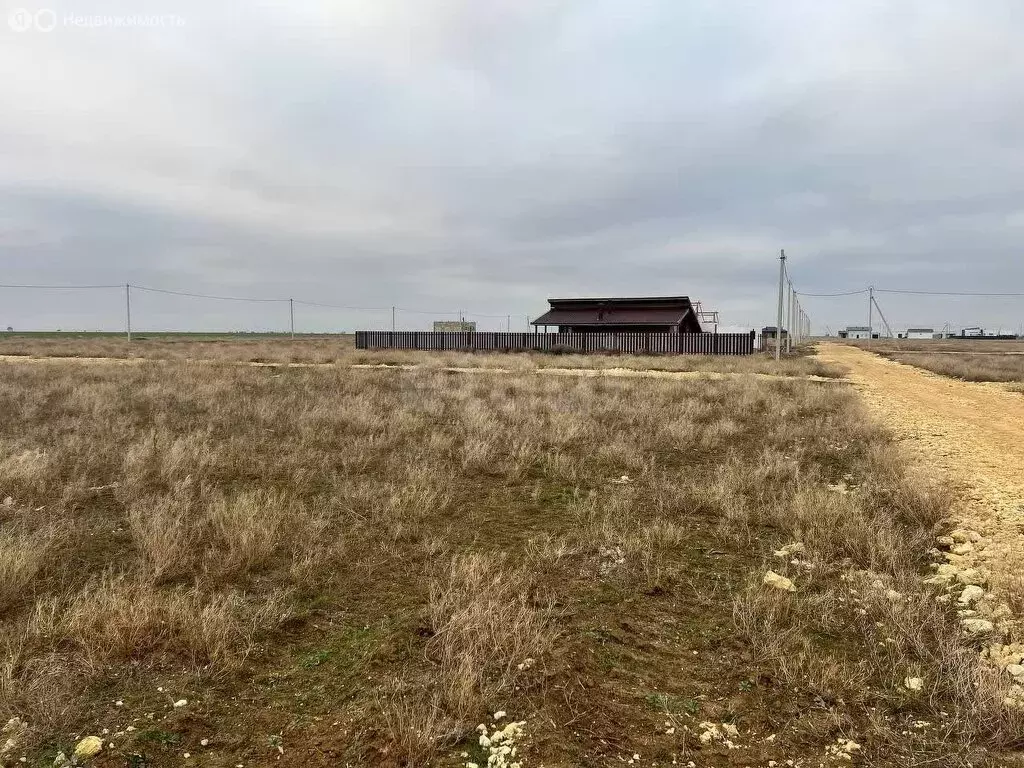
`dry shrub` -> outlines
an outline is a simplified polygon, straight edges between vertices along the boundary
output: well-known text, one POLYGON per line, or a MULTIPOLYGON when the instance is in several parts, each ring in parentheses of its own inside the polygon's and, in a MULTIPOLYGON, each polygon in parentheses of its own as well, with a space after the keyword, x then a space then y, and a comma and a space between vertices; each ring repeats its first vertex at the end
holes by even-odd
MULTIPOLYGON (((917 706, 939 721, 938 711, 946 711, 960 733, 995 748, 1009 747, 1024 739, 1024 714, 1004 705, 1010 680, 985 664, 976 649, 966 643, 955 612, 937 602, 923 584, 920 566, 937 520, 948 510, 949 493, 913 477, 902 477, 892 486, 882 482, 865 490, 863 498, 801 489, 794 497, 786 539, 803 541, 807 548, 804 556, 815 565, 810 572, 776 559, 766 565, 794 579, 800 589, 795 595, 761 586, 761 570, 752 576, 746 590, 734 600, 734 622, 758 658, 788 685, 806 687, 827 699, 897 712, 917 706), (902 684, 906 677, 924 677, 929 697, 913 698, 902 684), (869 570, 844 570, 854 563, 869 570)), ((888 726, 880 722, 878 739, 884 741, 888 726)), ((959 741, 947 746, 952 752, 963 746, 959 741)))
POLYGON ((6 722, 16 716, 29 723, 29 733, 18 742, 22 751, 30 750, 32 746, 46 740, 51 733, 67 733, 71 730, 75 715, 67 703, 84 692, 90 682, 89 669, 71 653, 57 652, 39 652, 28 645, 32 639, 25 636, 24 625, 10 624, 0 627, 4 632, 0 639, 0 721, 6 722))
POLYGON ((531 580, 525 571, 515 567, 504 557, 475 553, 453 558, 449 572, 431 583, 428 608, 429 620, 435 634, 429 642, 428 655, 435 665, 432 686, 438 691, 447 710, 460 719, 479 709, 485 702, 494 701, 511 690, 520 674, 516 667, 526 659, 538 657, 550 647, 555 635, 544 612, 538 609, 531 598, 531 580))
POLYGON ((322 582, 324 575, 330 573, 344 557, 347 551, 346 540, 342 534, 333 530, 330 519, 319 510, 297 510, 291 528, 289 576, 292 583, 297 587, 308 589, 314 588, 322 582))
POLYGON ((806 622, 799 612, 796 602, 788 595, 775 590, 764 589, 757 578, 752 576, 745 590, 733 600, 733 619, 740 636, 748 643, 758 663, 777 666, 789 653, 792 646, 806 629, 806 622))
POLYGON ((23 630, 28 644, 43 642, 72 647, 94 670, 114 660, 143 659, 153 654, 163 653, 187 659, 196 666, 211 664, 219 668, 229 668, 241 662, 250 649, 258 631, 275 625, 287 612, 285 596, 280 594, 263 595, 257 603, 236 592, 207 595, 193 588, 157 589, 148 581, 122 576, 109 576, 91 583, 76 593, 38 600, 23 630))
POLYGON ((142 557, 144 568, 152 580, 157 583, 185 575, 193 571, 200 555, 198 548, 201 536, 195 510, 191 500, 181 492, 161 497, 149 498, 132 503, 128 507, 128 524, 137 548, 142 557))
POLYGON ((36 531, 31 531, 22 526, 17 527, 0 528, 0 615, 25 598, 26 591, 31 587, 36 577, 51 555, 58 537, 57 529, 50 527, 36 531))
MULTIPOLYGON (((720 473, 728 484, 740 488, 744 503, 731 506, 722 523, 723 534, 739 527, 742 540, 755 541, 751 532, 767 525, 779 533, 772 546, 799 541, 806 546, 800 558, 813 564, 809 570, 775 557, 754 574, 733 605, 735 625, 758 659, 788 686, 810 689, 826 700, 883 713, 871 738, 882 744, 899 714, 917 711, 925 720, 942 721, 942 710, 961 736, 946 745, 937 740, 931 747, 953 754, 974 740, 999 749, 1023 738, 1021 713, 1002 704, 1010 682, 986 667, 977 650, 966 641, 954 610, 937 602, 922 582, 928 551, 952 504, 951 490, 922 473, 911 473, 884 433, 870 426, 860 406, 848 401, 843 408, 845 424, 804 423, 772 435, 784 441, 777 455, 766 454, 743 479, 732 469, 720 473), (858 476, 829 488, 821 474, 822 457, 830 455, 854 469, 858 476), (799 587, 795 595, 762 586, 760 578, 768 567, 790 577, 799 587), (927 695, 914 697, 902 684, 907 677, 924 677, 927 695), (815 458, 810 468, 801 463, 801 455, 815 458)), ((812 398, 803 398, 804 405, 816 407, 812 398)))
POLYGON ((50 454, 40 449, 28 449, 16 450, 13 445, 8 449, 0 444, 5 449, 0 456, 0 477, 4 485, 0 488, 0 500, 7 494, 17 497, 22 493, 38 493, 45 490, 53 475, 54 465, 50 454))
POLYGON ((172 491, 165 496, 149 497, 130 504, 128 511, 129 526, 149 577, 157 583, 196 573, 199 564, 205 561, 206 573, 220 579, 231 578, 266 565, 277 551, 296 539, 309 540, 307 529, 311 522, 301 509, 283 494, 260 490, 244 491, 233 495, 217 494, 205 489, 195 489, 190 480, 176 482, 172 491))
POLYGON ((282 494, 261 490, 243 491, 235 496, 217 498, 207 509, 205 515, 215 549, 214 556, 208 566, 212 571, 223 576, 228 576, 252 570, 265 564, 281 546, 286 527, 292 517, 292 506, 282 494))
MULTIPOLYGON (((451 481, 441 469, 427 465, 422 466, 408 471, 403 482, 385 486, 382 505, 375 510, 379 516, 378 521, 401 519, 410 522, 419 522, 426 518, 442 514, 449 509, 452 501, 451 481)), ((381 490, 379 486, 374 489, 379 496, 381 490)))
POLYGON ((204 432, 193 432, 176 437, 166 430, 151 429, 149 433, 130 445, 125 452, 122 470, 126 487, 124 492, 129 494, 162 488, 171 488, 178 483, 198 481, 211 474, 216 462, 219 451, 210 435, 204 432))
POLYGON ((958 729, 994 748, 1020 746, 1024 741, 1024 713, 1020 709, 1007 707, 1004 702, 1010 691, 1011 681, 1005 672, 984 661, 977 649, 966 643, 955 613, 934 600, 934 596, 921 588, 920 581, 912 576, 895 585, 902 597, 896 600, 881 589, 865 587, 872 575, 850 580, 860 585, 861 603, 866 612, 862 619, 861 634, 869 640, 865 660, 872 665, 876 680, 886 681, 889 687, 884 692, 891 706, 898 707, 906 702, 907 694, 902 688, 902 680, 911 674, 924 677, 931 693, 930 705, 938 709, 949 709, 958 729))
POLYGON ((1002 586, 1002 591, 1013 616, 1020 617, 1024 617, 1024 574, 1018 574, 1005 580, 1002 586))
POLYGON ((459 721, 448 713, 439 691, 431 691, 395 678, 386 682, 377 694, 376 707, 385 726, 390 741, 404 766, 418 766, 430 764, 430 760, 439 750, 456 743, 466 730, 465 723, 459 721))

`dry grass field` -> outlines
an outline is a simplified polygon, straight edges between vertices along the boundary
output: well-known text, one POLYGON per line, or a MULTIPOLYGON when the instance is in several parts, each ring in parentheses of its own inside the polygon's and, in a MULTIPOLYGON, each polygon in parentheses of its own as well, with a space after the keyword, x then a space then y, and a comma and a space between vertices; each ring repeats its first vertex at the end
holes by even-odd
POLYGON ((891 353, 882 353, 890 359, 947 376, 967 381, 1024 382, 1024 354, 931 353, 891 353))
POLYGON ((877 352, 953 352, 977 354, 994 354, 998 355, 1024 353, 1024 339, 1012 340, 975 340, 967 339, 910 340, 902 339, 877 339, 870 342, 863 340, 844 340, 842 343, 877 352))
POLYGON ((289 338, 238 337, 198 340, 188 337, 142 337, 130 343, 122 338, 108 336, 39 338, 0 334, 0 356, 64 357, 167 360, 210 360, 240 363, 370 365, 413 365, 434 368, 501 368, 524 372, 540 368, 605 369, 619 368, 665 371, 712 371, 724 373, 755 372, 768 374, 838 376, 839 372, 822 364, 809 354, 794 354, 784 359, 781 366, 766 354, 734 358, 687 355, 644 356, 640 355, 591 355, 527 353, 515 354, 405 351, 363 351, 354 349, 354 336, 346 335, 289 338))
POLYGON ((923 585, 929 550, 949 510, 950 492, 906 471, 889 437, 869 421, 852 391, 819 382, 741 377, 726 380, 574 379, 516 374, 460 376, 426 368, 416 371, 187 365, 172 360, 134 365, 0 362, 0 723, 18 717, 0 763, 48 766, 86 734, 100 737, 105 748, 89 763, 100 766, 460 766, 489 763, 476 728, 502 710, 516 750, 491 765, 767 765, 1004 765, 1002 751, 1024 743, 1024 714, 1004 705, 1009 679, 981 663, 975 641, 963 637, 956 612, 923 585), (762 584, 769 569, 792 581, 795 592, 762 584))
POLYGON ((1003 340, 991 341, 949 340, 907 340, 881 339, 869 343, 864 341, 845 342, 852 346, 871 351, 898 362, 918 367, 942 375, 967 381, 996 382, 1024 382, 1024 341, 1003 340))

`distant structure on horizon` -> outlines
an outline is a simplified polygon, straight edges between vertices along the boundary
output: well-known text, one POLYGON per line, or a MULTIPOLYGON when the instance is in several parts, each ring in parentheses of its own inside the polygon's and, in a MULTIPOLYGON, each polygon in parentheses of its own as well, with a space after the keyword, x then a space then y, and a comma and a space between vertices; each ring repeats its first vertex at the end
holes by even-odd
MULTIPOLYGON (((867 339, 872 338, 871 330, 866 326, 848 326, 846 329, 838 331, 838 337, 846 339, 867 339)), ((872 335, 877 338, 878 334, 872 335)))
POLYGON ((433 321, 433 332, 476 332, 476 321, 463 321, 433 321))
POLYGON ((632 332, 657 333, 698 333, 702 331, 699 315, 699 305, 695 306, 687 296, 671 297, 650 297, 628 298, 624 297, 549 299, 549 310, 531 323, 535 328, 555 326, 562 333, 572 332, 581 333, 632 332))
POLYGON ((910 340, 932 339, 936 337, 934 328, 908 328, 905 334, 899 334, 897 338, 904 338, 910 340))

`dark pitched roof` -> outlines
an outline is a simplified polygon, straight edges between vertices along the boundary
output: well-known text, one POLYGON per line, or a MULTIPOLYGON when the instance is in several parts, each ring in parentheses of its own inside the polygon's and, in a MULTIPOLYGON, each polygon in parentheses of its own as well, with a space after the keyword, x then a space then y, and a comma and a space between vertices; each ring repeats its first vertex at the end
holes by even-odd
POLYGON ((688 324, 694 324, 699 331, 699 325, 689 298, 683 297, 599 298, 549 299, 550 310, 532 322, 536 325, 585 326, 657 325, 674 326, 683 322, 687 315, 692 315, 688 324))

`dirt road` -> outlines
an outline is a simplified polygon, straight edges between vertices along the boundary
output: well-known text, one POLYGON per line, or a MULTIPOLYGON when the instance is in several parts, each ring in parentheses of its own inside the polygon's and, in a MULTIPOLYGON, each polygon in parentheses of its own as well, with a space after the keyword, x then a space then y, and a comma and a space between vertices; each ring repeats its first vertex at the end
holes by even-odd
POLYGON ((977 531, 983 538, 965 558, 965 564, 983 566, 991 572, 994 587, 1005 586, 1007 580, 1024 573, 1024 396, 999 387, 956 380, 895 362, 848 345, 821 343, 817 352, 822 361, 849 369, 849 378, 863 395, 871 411, 910 449, 921 466, 939 470, 964 491, 959 510, 962 527, 977 531))

